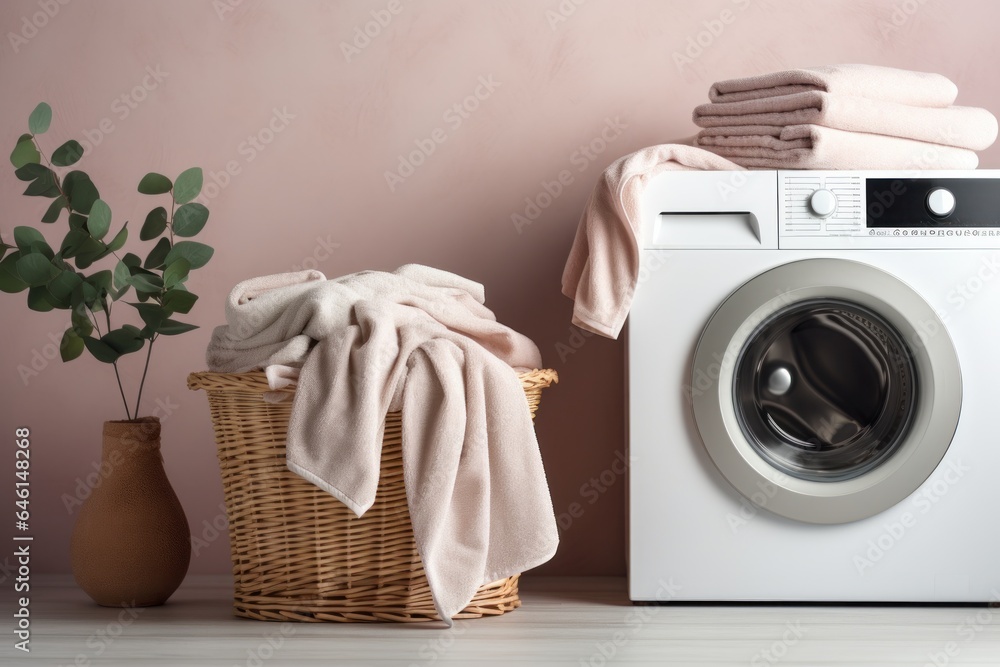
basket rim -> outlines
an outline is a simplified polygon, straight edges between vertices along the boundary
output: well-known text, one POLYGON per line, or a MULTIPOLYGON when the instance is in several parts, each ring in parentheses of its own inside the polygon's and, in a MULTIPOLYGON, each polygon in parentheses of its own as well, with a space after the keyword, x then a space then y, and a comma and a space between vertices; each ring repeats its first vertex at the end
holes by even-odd
MULTIPOLYGON (((285 389, 271 390, 266 375, 263 371, 253 371, 242 373, 219 373, 208 371, 191 372, 187 378, 187 386, 190 390, 235 391, 262 393, 277 391, 281 391, 292 394, 296 391, 294 386, 285 389)), ((534 369, 526 371, 518 371, 517 375, 524 389, 543 389, 552 385, 558 383, 558 373, 553 369, 534 369)))

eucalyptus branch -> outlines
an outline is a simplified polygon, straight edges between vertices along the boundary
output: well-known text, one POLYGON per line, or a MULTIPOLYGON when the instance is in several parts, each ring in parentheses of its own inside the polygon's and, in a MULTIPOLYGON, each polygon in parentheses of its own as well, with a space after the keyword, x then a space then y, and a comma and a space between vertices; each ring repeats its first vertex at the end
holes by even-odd
POLYGON ((119 371, 117 364, 117 361, 112 363, 120 392, 124 407, 125 407, 127 419, 130 421, 132 420, 132 416, 129 410, 127 402, 123 388, 119 371))
MULTIPOLYGON (((47 156, 42 150, 36 135, 32 134, 32 142, 40 156, 44 159, 49 169, 54 171, 53 165, 47 156)), ((55 185, 60 194, 66 202, 67 209, 69 206, 69 199, 66 195, 64 190, 58 178, 54 178, 55 185)))
POLYGON ((209 216, 207 207, 194 201, 203 189, 203 171, 198 168, 185 169, 173 180, 159 173, 148 173, 140 179, 137 189, 141 195, 171 195, 170 209, 159 206, 150 211, 138 235, 140 240, 156 243, 144 259, 132 252, 120 251, 130 239, 127 221, 112 237, 113 213, 88 174, 76 167, 61 176, 55 169, 73 166, 85 155, 82 145, 76 140, 65 141, 49 155, 43 153, 39 136, 50 130, 52 107, 42 102, 28 116, 28 132, 19 136, 10 157, 17 179, 31 182, 24 194, 52 200, 41 219, 44 224, 56 223, 67 208, 69 227, 61 244, 54 249, 40 231, 31 225, 14 227, 14 245, 0 244, 0 291, 13 294, 28 291, 28 307, 42 312, 55 308, 73 311, 70 327, 65 330, 59 349, 63 362, 70 361, 87 352, 103 363, 112 365, 128 419, 138 417, 145 384, 150 369, 153 344, 161 335, 179 335, 197 327, 174 318, 189 313, 199 297, 184 287, 190 272, 207 264, 215 251, 207 245, 189 240, 204 228, 209 216), (125 393, 118 361, 126 355, 138 352, 149 342, 133 413, 125 393), (129 290, 135 290, 136 302, 129 302, 145 325, 143 329, 127 323, 113 329, 112 308, 129 290), (115 263, 111 271, 96 269, 88 275, 87 268, 110 257, 115 263), (96 310, 104 309, 104 330, 96 310))
POLYGON ((101 334, 98 321, 96 315, 90 307, 86 307, 87 312, 88 312, 93 320, 94 327, 97 332, 99 339, 101 336, 101 334))
POLYGON ((135 413, 138 416, 143 389, 147 374, 152 350, 153 344, 157 336, 154 334, 149 341, 145 364, 139 386, 138 395, 136 402, 135 413))
POLYGON ((174 222, 176 207, 176 202, 172 196, 170 218, 168 223, 168 227, 170 239, 171 247, 174 243, 174 222))

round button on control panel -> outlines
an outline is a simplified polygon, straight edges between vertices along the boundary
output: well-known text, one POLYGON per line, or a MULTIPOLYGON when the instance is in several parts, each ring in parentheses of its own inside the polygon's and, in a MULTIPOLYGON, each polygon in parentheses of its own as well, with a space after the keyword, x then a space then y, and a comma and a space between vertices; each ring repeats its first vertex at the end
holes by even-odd
POLYGON ((928 193, 926 204, 928 211, 933 215, 937 217, 944 217, 949 215, 954 211, 956 204, 956 199, 953 193, 944 188, 935 188, 928 193))
POLYGON ((809 206, 815 215, 824 218, 828 217, 833 214, 837 206, 837 198, 835 194, 829 190, 825 189, 818 189, 811 194, 809 201, 809 206))

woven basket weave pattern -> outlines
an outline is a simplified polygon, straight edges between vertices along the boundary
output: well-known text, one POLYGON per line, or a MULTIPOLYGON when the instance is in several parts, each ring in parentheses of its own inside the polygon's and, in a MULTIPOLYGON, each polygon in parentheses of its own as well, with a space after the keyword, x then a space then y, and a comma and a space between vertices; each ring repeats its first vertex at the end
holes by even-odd
MULTIPOLYGON (((386 418, 379 483, 375 504, 360 518, 329 494, 285 468, 285 441, 292 402, 268 403, 262 397, 269 389, 264 373, 223 374, 204 372, 189 375, 188 388, 206 390, 216 438, 229 525, 235 587, 234 614, 260 620, 327 622, 390 621, 413 622, 437 619, 430 591, 414 541, 403 480, 400 412, 389 413, 386 418)), ((470 618, 502 614, 519 606, 517 575, 481 587, 471 602, 456 618, 470 618)), ((537 370, 519 374, 532 415, 536 413, 542 389, 558 380, 554 370, 537 370)))

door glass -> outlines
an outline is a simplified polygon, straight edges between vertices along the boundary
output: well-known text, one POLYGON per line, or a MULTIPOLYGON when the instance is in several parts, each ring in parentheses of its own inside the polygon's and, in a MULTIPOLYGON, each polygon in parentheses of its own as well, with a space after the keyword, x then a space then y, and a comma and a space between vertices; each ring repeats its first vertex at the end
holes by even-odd
POLYGON ((741 428, 750 445, 773 466, 790 475, 808 480, 837 481, 862 475, 886 460, 902 443, 912 419, 918 382, 908 348, 897 330, 870 309, 844 300, 823 299, 800 302, 780 311, 761 324, 746 343, 738 358, 734 383, 734 403, 741 428))

